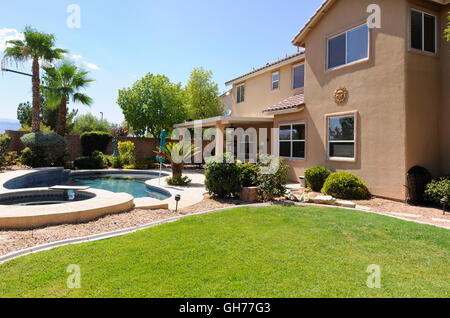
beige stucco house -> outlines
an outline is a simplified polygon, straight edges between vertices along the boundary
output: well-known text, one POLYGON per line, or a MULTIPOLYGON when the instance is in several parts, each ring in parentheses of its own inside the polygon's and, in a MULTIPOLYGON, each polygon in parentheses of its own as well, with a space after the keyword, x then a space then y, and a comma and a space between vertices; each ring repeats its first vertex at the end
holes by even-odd
MULTIPOLYGON (((416 165, 424 166, 435 176, 450 174, 450 44, 444 40, 443 34, 450 9, 450 0, 326 0, 291 42, 298 47, 299 52, 231 80, 226 84, 232 86, 232 116, 204 119, 204 125, 221 129, 228 127, 268 127, 279 128, 279 136, 268 136, 277 146, 277 150, 291 167, 290 178, 295 181, 305 170, 320 164, 334 171, 347 171, 357 174, 367 183, 372 193, 379 196, 402 200, 406 197, 405 177, 409 169, 416 165), (372 4, 378 5, 381 21, 367 20, 374 11, 372 4), (382 23, 380 28, 374 27, 373 21, 382 23)), ((176 127, 193 127, 193 123, 184 123, 176 127)))

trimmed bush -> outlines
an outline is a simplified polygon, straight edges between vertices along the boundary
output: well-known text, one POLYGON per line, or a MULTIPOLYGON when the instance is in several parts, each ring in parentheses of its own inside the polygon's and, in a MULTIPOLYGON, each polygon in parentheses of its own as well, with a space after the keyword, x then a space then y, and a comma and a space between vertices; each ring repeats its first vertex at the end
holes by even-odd
POLYGON ((21 139, 26 148, 22 151, 21 162, 24 164, 34 168, 44 167, 65 166, 68 154, 67 145, 65 138, 57 134, 48 132, 41 132, 37 133, 32 133, 24 135, 21 139))
POLYGON ((83 156, 75 159, 74 162, 74 168, 80 170, 89 170, 100 169, 104 169, 106 165, 106 159, 104 155, 100 152, 98 151, 94 151, 91 156, 83 156))
POLYGON ((239 164, 240 172, 240 178, 241 186, 244 187, 253 187, 257 185, 258 171, 259 171, 258 166, 250 163, 239 164))
POLYGON ((82 147, 83 156, 90 156, 93 152, 97 151, 105 153, 108 145, 112 140, 113 136, 109 133, 97 131, 87 132, 80 135, 80 139, 82 147))
POLYGON ((288 177, 289 167, 282 158, 277 159, 277 158, 270 156, 264 156, 266 157, 258 162, 259 170, 257 179, 258 189, 258 194, 261 199, 266 202, 272 201, 276 198, 283 197, 287 192, 286 186, 288 182, 288 177), (272 165, 277 162, 274 160, 279 160, 277 165, 272 165))
POLYGON ((320 192, 327 178, 330 176, 331 172, 327 169, 323 167, 319 166, 305 171, 305 177, 307 184, 308 187, 312 190, 316 192, 320 192))
POLYGON ((445 198, 450 202, 450 177, 444 177, 442 178, 434 180, 427 185, 424 196, 425 200, 430 203, 441 206, 440 199, 445 198))
POLYGON ((344 172, 337 172, 330 175, 327 179, 322 189, 322 193, 341 199, 352 200, 361 200, 368 199, 370 195, 369 191, 365 183, 355 175, 350 173, 344 172))
POLYGON ((230 154, 224 154, 222 158, 218 157, 212 158, 208 158, 205 170, 205 184, 206 188, 211 195, 222 198, 238 197, 242 188, 240 181, 240 174, 241 170, 236 163, 230 154))
POLYGON ((126 141, 128 142, 119 142, 118 145, 118 149, 121 160, 123 165, 126 165, 131 166, 136 164, 136 160, 135 147, 134 143, 130 141, 126 141))
POLYGON ((9 147, 11 141, 11 137, 10 137, 6 135, 0 134, 0 169, 2 169, 5 164, 6 166, 6 161, 7 151, 9 147))

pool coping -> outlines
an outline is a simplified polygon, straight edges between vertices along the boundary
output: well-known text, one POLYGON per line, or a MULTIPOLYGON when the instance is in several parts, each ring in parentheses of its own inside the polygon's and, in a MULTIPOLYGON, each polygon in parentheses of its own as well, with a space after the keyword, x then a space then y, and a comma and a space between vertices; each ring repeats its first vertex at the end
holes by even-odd
POLYGON ((193 205, 202 201, 206 192, 203 173, 191 173, 187 170, 185 174, 196 181, 185 187, 177 187, 169 186, 164 180, 169 175, 170 169, 163 169, 160 177, 157 169, 143 170, 109 169, 95 170, 68 170, 61 167, 52 167, 50 168, 40 168, 8 172, 0 174, 0 195, 31 193, 42 194, 49 192, 49 187, 42 187, 19 189, 9 189, 5 187, 5 183, 33 174, 41 174, 47 172, 61 171, 61 173, 69 172, 69 176, 75 176, 103 174, 150 174, 158 177, 145 181, 147 187, 171 196, 167 199, 163 200, 151 198, 134 198, 131 194, 113 192, 92 188, 83 192, 95 196, 86 200, 60 204, 37 206, 10 206, 0 205, 0 207, 8 207, 6 212, 0 211, 0 228, 7 229, 27 229, 59 224, 78 223, 91 220, 109 214, 125 212, 134 208, 141 209, 170 209, 183 208, 193 205), (182 199, 178 205, 174 199, 176 195, 181 195, 182 199))

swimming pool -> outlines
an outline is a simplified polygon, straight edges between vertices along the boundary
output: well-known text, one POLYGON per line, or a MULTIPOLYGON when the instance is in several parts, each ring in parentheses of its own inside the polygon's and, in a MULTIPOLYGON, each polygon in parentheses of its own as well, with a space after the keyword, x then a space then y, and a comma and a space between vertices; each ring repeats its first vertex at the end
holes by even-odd
POLYGON ((157 191, 156 189, 150 188, 145 184, 145 181, 159 177, 154 174, 116 174, 102 173, 103 174, 76 175, 71 177, 69 181, 65 184, 79 186, 88 186, 92 188, 100 189, 118 193, 122 192, 130 194, 136 198, 141 198, 148 197, 160 200, 165 200, 170 198, 170 194, 164 191, 157 191))

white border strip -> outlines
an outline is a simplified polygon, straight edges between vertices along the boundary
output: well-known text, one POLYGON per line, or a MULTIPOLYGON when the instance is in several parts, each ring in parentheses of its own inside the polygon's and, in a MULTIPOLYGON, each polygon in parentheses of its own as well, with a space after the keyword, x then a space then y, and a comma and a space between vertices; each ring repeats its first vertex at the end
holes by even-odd
MULTIPOLYGON (((97 234, 85 237, 75 238, 45 244, 36 246, 11 253, 4 256, 0 257, 0 265, 8 261, 24 256, 64 246, 98 241, 122 236, 160 225, 177 221, 189 217, 202 215, 239 208, 252 207, 265 207, 274 206, 277 204, 269 203, 257 203, 223 208, 174 217, 139 226, 101 234, 97 234)), ((382 212, 366 211, 358 209, 310 203, 293 203, 292 205, 302 206, 306 207, 311 206, 342 209, 347 210, 356 211, 374 214, 390 217, 410 222, 433 226, 449 230, 450 228, 443 226, 409 219, 388 214, 390 212, 382 212)))

